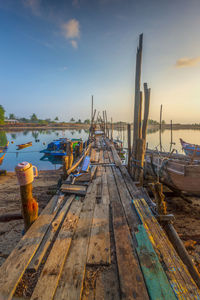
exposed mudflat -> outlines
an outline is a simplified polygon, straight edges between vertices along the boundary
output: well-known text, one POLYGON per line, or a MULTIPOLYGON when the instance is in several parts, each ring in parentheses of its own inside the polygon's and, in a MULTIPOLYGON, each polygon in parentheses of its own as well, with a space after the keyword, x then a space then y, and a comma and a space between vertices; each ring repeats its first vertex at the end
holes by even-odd
MULTIPOLYGON (((20 198, 20 192, 19 187, 15 173, 9 173, 5 176, 0 176, 0 215, 10 213, 21 213, 20 198)), ((19 220, 15 220, 7 222, 0 222, 0 267, 21 238, 23 229, 23 219, 19 220)), ((54 171, 39 171, 39 177, 33 182, 33 195, 36 199, 39 204, 39 214, 46 205, 52 196, 55 191, 56 185, 60 175, 60 170, 54 171)))

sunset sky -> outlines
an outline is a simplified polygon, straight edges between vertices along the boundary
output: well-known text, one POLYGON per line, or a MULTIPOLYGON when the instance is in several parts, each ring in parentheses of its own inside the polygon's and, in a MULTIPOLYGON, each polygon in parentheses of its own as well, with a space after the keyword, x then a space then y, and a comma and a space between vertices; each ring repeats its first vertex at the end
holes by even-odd
POLYGON ((142 83, 146 81, 151 89, 151 99, 150 118, 158 120, 160 105, 163 104, 163 118, 168 122, 172 119, 174 123, 200 123, 200 0, 194 0, 137 0, 19 0, 0 0, 0 104, 4 106, 7 116, 10 112, 20 117, 28 117, 34 112, 41 118, 54 118, 58 116, 60 120, 68 121, 71 117, 83 119, 90 117, 90 109, 91 95, 94 95, 95 107, 99 110, 107 110, 109 118, 112 116, 114 120, 132 121, 133 114, 135 64, 135 57, 139 33, 144 32, 144 46, 142 68, 142 83))

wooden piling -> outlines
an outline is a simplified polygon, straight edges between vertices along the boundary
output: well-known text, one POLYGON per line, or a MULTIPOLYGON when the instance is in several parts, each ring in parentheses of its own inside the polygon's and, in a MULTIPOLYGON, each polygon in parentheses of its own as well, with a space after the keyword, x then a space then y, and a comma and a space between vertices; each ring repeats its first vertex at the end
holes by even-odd
POLYGON ((161 103, 160 110, 160 123, 159 134, 160 148, 161 153, 162 151, 162 142, 161 138, 162 128, 162 105, 161 103))
POLYGON ((131 125, 129 124, 127 124, 127 129, 128 145, 128 170, 130 173, 131 169, 131 125))
POLYGON ((150 88, 148 89, 147 83, 144 83, 144 116, 142 128, 142 137, 145 141, 146 139, 147 130, 148 122, 149 113, 150 101, 150 90, 151 92, 150 88))

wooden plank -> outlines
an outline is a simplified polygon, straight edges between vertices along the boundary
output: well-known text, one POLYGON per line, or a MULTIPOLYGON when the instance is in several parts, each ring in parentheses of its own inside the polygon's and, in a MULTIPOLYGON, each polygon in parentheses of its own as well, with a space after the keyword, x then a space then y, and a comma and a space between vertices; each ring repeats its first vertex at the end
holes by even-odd
POLYGON ((166 299, 175 300, 177 299, 172 289, 165 273, 163 269, 155 252, 146 232, 143 225, 138 225, 138 231, 136 234, 136 238, 138 243, 138 247, 136 248, 142 270, 150 298, 151 299, 166 299))
POLYGON ((91 162, 95 162, 96 160, 96 149, 92 148, 91 151, 91 155, 90 160, 91 162))
POLYGON ((110 205, 101 203, 95 205, 93 220, 89 245, 88 253, 87 264, 94 265, 106 265, 110 264, 110 244, 109 223, 109 206, 110 205))
POLYGON ((98 162, 99 160, 99 151, 96 151, 95 154, 95 158, 94 162, 98 162))
POLYGON ((70 193, 80 195, 84 195, 86 194, 87 186, 81 185, 66 184, 62 184, 61 189, 62 192, 66 193, 70 193))
POLYGON ((73 238, 69 254, 65 263, 63 269, 58 285, 54 298, 54 300, 69 299, 79 299, 81 296, 86 264, 88 247, 89 240, 91 228, 94 209, 96 198, 96 182, 92 183, 91 191, 86 195, 81 212, 74 237, 73 238))
POLYGON ((74 200, 68 212, 62 225, 59 233, 52 248, 44 267, 44 268, 39 278, 31 298, 33 300, 37 299, 44 300, 49 299, 53 299, 58 283, 63 267, 64 263, 69 252, 70 247, 73 235, 76 228, 79 217, 81 211, 82 205, 81 201, 77 200, 74 200))
POLYGON ((186 267, 181 260, 161 227, 153 216, 149 208, 144 199, 138 199, 134 200, 134 204, 141 219, 151 242, 162 264, 166 265, 165 271, 172 287, 176 295, 177 299, 200 299, 200 292, 190 275, 186 267))
POLYGON ((118 268, 119 274, 120 286, 122 294, 122 299, 132 299, 134 296, 134 299, 149 299, 144 281, 143 276, 141 271, 137 260, 135 256, 132 242, 132 238, 126 220, 122 206, 114 179, 113 175, 111 171, 107 170, 107 176, 109 193, 112 209, 112 217, 116 250, 118 268))
POLYGON ((71 195, 67 200, 65 204, 61 210, 51 224, 48 229, 41 243, 36 252, 27 269, 32 270, 37 270, 45 254, 55 235, 58 229, 60 224, 65 216, 75 196, 73 195, 71 195))
POLYGON ((105 172, 104 171, 102 178, 102 203, 105 204, 109 204, 110 200, 109 199, 109 194, 107 182, 107 176, 105 172))
POLYGON ((46 207, 42 212, 38 219, 34 222, 30 228, 19 242, 8 258, 0 268, 0 288, 1 296, 8 300, 11 300, 17 285, 24 273, 26 268, 30 262, 35 253, 39 246, 48 228, 55 215, 57 210, 59 207, 55 210, 55 207, 59 198, 56 194, 51 200, 46 207))

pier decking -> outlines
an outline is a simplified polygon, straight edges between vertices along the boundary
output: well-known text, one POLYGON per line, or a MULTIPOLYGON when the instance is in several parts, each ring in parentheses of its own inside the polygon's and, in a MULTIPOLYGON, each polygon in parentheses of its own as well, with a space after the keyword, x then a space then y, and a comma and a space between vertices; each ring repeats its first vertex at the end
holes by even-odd
POLYGON ((61 193, 53 197, 41 214, 21 240, 0 269, 0 299, 11 299, 16 296, 29 298, 33 300, 46 299, 70 300, 77 299, 194 299, 200 299, 200 292, 183 263, 172 246, 163 230, 153 215, 148 205, 149 199, 145 191, 137 188, 122 163, 112 143, 107 139, 99 137, 93 143, 91 150, 91 163, 96 166, 96 173, 89 185, 83 183, 75 186, 77 191, 68 193, 65 184, 61 188, 61 193))

